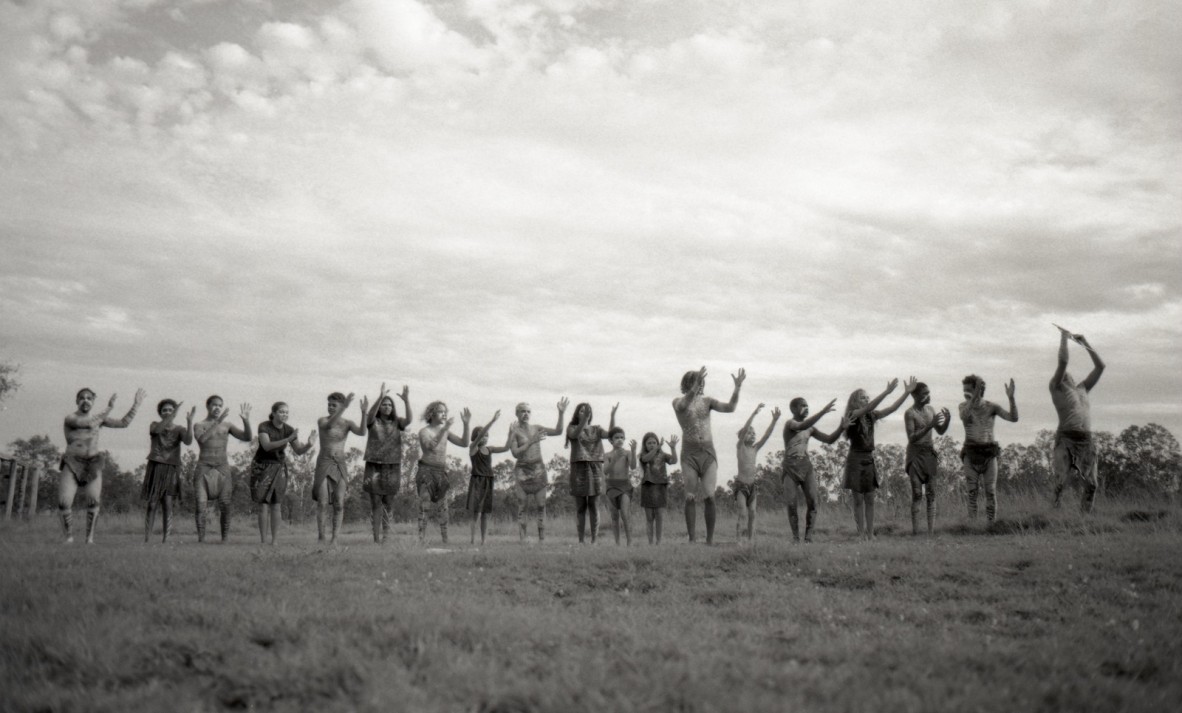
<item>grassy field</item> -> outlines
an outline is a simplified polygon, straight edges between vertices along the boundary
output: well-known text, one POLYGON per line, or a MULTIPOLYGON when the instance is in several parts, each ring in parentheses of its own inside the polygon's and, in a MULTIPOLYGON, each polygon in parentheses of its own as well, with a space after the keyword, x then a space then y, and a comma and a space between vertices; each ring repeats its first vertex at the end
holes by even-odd
POLYGON ((544 546, 518 546, 511 523, 497 523, 493 540, 483 550, 467 546, 467 523, 454 523, 451 549, 413 547, 410 524, 399 525, 397 542, 382 549, 370 542, 365 523, 349 523, 339 549, 317 547, 313 525, 284 528, 277 548, 259 546, 252 518, 239 514, 229 545, 195 545, 190 516, 181 519, 178 545, 143 544, 138 517, 102 519, 97 546, 60 546, 54 519, 0 525, 0 710, 122 710, 707 711, 798 710, 851 711, 1175 711, 1182 694, 1182 517, 1108 502, 1093 517, 1047 512, 1033 502, 989 533, 946 514, 935 538, 911 538, 909 522, 887 518, 875 543, 854 541, 850 513, 834 508, 821 512, 818 543, 789 545, 783 512, 761 512, 760 541, 752 548, 733 545, 733 519, 720 517, 720 546, 685 545, 680 513, 670 512, 667 543, 659 548, 578 547, 570 520, 552 520, 544 546))

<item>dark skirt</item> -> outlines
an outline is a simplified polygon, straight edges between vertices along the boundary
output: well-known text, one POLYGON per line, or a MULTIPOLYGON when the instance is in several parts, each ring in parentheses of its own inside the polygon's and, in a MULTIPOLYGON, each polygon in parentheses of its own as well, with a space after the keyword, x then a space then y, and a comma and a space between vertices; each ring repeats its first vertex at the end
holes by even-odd
POLYGON ((141 498, 148 503, 157 503, 165 496, 169 496, 179 499, 181 494, 180 471, 178 466, 148 460, 141 491, 141 498))
POLYGON ((928 484, 933 482, 938 470, 938 454, 932 446, 918 445, 909 445, 906 450, 905 467, 906 472, 913 482, 917 482, 921 484, 928 484))
POLYGON ((756 496, 756 482, 746 483, 740 480, 736 479, 733 488, 733 496, 736 501, 742 496, 744 505, 749 507, 756 496))
POLYGON ((417 468, 415 481, 417 493, 421 495, 425 488, 429 494, 432 503, 437 503, 444 498, 450 487, 446 468, 420 461, 417 468))
POLYGON ((662 484, 647 482, 641 483, 641 504, 643 508, 664 508, 667 504, 667 496, 668 484, 662 484))
POLYGON ((249 481, 251 495, 253 502, 261 504, 272 504, 281 502, 286 492, 287 482, 287 470, 285 462, 273 461, 253 461, 249 481))
POLYGON ((467 495, 466 510, 475 513, 492 513, 492 508, 494 478, 481 476, 471 476, 467 495))
POLYGON ((610 502, 618 507, 621 505, 621 498, 625 495, 631 495, 633 491, 633 487, 629 479, 608 479, 606 482, 606 494, 610 502))
POLYGON ((575 461, 570 464, 570 490, 572 496, 579 497, 598 496, 604 492, 604 475, 602 462, 596 461, 575 461))
POLYGON ((401 473, 401 463, 384 463, 366 462, 365 467, 362 488, 364 492, 374 495, 387 496, 397 495, 400 489, 401 473))
POLYGON ((850 451, 845 469, 843 487, 856 493, 862 494, 874 492, 880 484, 873 452, 850 451))
POLYGON ((999 456, 1001 451, 999 446, 996 442, 984 443, 976 443, 966 442, 962 448, 960 455, 963 462, 967 462, 970 467, 979 474, 984 474, 988 469, 991 461, 999 456))

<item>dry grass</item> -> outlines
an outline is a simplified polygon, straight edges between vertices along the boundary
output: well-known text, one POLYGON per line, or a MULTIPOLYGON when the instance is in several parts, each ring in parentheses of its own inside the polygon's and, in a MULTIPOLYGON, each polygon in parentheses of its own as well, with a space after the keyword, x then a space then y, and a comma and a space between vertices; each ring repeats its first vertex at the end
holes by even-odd
MULTIPOLYGON (((399 526, 399 543, 381 549, 370 542, 363 522, 347 526, 344 548, 318 548, 311 528, 285 528, 280 547, 260 547, 250 517, 238 516, 231 544, 196 546, 183 518, 181 545, 142 545, 138 518, 105 518, 97 546, 59 546, 53 520, 0 527, 0 641, 0 710, 221 710, 225 709, 490 711, 941 710, 1171 710, 1182 697, 1182 522, 1176 512, 1108 503, 1092 518, 1040 510, 1040 502, 1021 503, 991 531, 945 515, 936 538, 904 536, 910 521, 887 518, 873 544, 852 540, 848 512, 823 510, 818 543, 803 547, 787 544, 783 512, 762 512, 761 541, 754 547, 684 545, 679 513, 669 513, 668 543, 660 548, 578 547, 570 521, 552 521, 545 546, 519 547, 510 523, 497 523, 493 540, 483 551, 455 543, 447 553, 411 547, 411 526, 399 526)), ((719 525, 724 543, 734 536, 730 514, 719 525)), ((455 523, 452 540, 468 540, 465 523, 455 523)))

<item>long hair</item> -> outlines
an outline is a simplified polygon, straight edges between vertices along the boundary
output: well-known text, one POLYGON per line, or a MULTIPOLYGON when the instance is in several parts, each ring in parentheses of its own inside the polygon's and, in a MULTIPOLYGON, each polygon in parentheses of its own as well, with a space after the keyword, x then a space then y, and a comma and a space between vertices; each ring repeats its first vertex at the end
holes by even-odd
POLYGON ((423 412, 422 417, 422 421, 429 422, 432 414, 437 407, 442 406, 446 408, 446 404, 442 401, 437 400, 429 403, 423 412))
POLYGON ((379 419, 393 421, 397 421, 396 405, 392 397, 386 396, 381 398, 378 403, 378 408, 375 414, 375 420, 379 419), (391 412, 389 418, 383 419, 381 411, 381 404, 387 401, 389 401, 391 405, 391 412))
MULTIPOLYGON (((661 448, 661 440, 659 436, 653 432, 646 432, 641 441, 641 449, 640 460, 644 462, 651 462, 652 458, 645 460, 645 456, 649 454, 646 447, 648 440, 652 439, 657 442, 657 452, 660 452, 661 448)), ((653 454, 655 457, 656 453, 653 454)))
MULTIPOLYGON (((852 413, 858 409, 857 403, 863 398, 867 398, 869 396, 864 389, 857 389, 851 393, 847 401, 847 405, 843 417, 848 418, 852 413)), ((853 426, 852 423, 850 427, 846 428, 843 434, 846 439, 849 440, 849 431, 853 426)), ((859 423, 865 427, 865 420, 868 416, 868 413, 859 419, 859 423)))
POLYGON ((571 419, 567 429, 566 437, 564 441, 564 448, 569 448, 572 440, 570 436, 570 426, 578 425, 580 412, 585 406, 588 414, 587 422, 590 423, 593 418, 593 412, 589 403, 585 402, 578 403, 574 410, 574 414, 571 419))
POLYGON ((684 394, 688 393, 697 386, 699 373, 700 372, 691 370, 686 372, 681 379, 680 388, 681 393, 684 394))

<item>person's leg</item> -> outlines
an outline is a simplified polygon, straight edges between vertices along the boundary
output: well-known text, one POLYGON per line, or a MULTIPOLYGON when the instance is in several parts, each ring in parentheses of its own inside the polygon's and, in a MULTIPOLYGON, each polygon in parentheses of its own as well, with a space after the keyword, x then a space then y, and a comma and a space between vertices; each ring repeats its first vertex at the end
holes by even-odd
POLYGON ((685 495, 684 511, 688 538, 691 543, 696 542, 696 501, 701 484, 701 478, 694 465, 686 462, 683 467, 685 495))
POLYGON ((266 545, 267 539, 267 533, 269 529, 269 507, 265 502, 258 505, 257 520, 261 543, 266 545))
MULTIPOLYGON (((481 545, 484 546, 486 540, 487 522, 489 513, 485 512, 480 512, 480 525, 481 545)), ((487 497, 491 497, 490 493, 487 497)))
POLYGON ((656 508, 645 507, 644 509, 646 522, 646 532, 648 544, 653 546, 654 542, 654 534, 655 516, 656 508))
POLYGON ((783 487, 786 503, 786 508, 794 543, 800 543, 800 538, 798 504, 798 494, 799 486, 795 479, 790 476, 786 476, 782 478, 783 487))
POLYGON ((630 494, 624 493, 620 499, 620 520, 623 530, 627 547, 631 545, 631 541, 629 515, 630 503, 631 498, 630 494))
POLYGON ((67 543, 73 542, 71 529, 72 517, 72 507, 78 486, 74 475, 68 467, 63 467, 59 476, 59 514, 63 530, 63 541, 67 543))
POLYGON ((101 498, 102 480, 101 475, 94 478, 85 486, 84 490, 87 500, 87 531, 86 540, 87 544, 94 544, 94 538, 97 519, 99 513, 101 498))
POLYGON ((220 485, 218 497, 218 505, 220 520, 220 528, 221 540, 223 543, 227 541, 229 533, 231 520, 231 499, 233 487, 233 482, 231 476, 227 474, 222 474, 220 481, 220 485))
POLYGON ((753 491, 748 504, 747 538, 753 545, 755 540, 755 524, 757 512, 757 493, 753 491))
POLYGON ((518 513, 517 520, 519 535, 519 542, 524 543, 527 529, 527 511, 530 499, 520 484, 515 484, 514 489, 518 506, 518 513))
POLYGON ((446 493, 436 504, 437 518, 439 522, 442 544, 448 544, 448 532, 450 509, 450 500, 446 493))
POLYGON ((654 528, 655 536, 655 542, 658 546, 661 542, 663 525, 663 508, 655 508, 654 528))
POLYGON ((543 488, 532 496, 534 499, 538 514, 537 519, 537 524, 538 540, 540 544, 544 540, 544 535, 546 512, 546 505, 545 501, 546 495, 546 489, 543 488))
POLYGON ((585 543, 585 536, 587 512, 587 498, 584 496, 574 496, 576 507, 576 527, 579 544, 585 543))
POLYGON ((419 541, 420 545, 424 545, 427 521, 431 502, 430 489, 425 484, 418 490, 419 510, 418 525, 419 541))
POLYGON ((144 542, 149 543, 151 533, 154 527, 157 507, 157 502, 153 500, 149 500, 146 505, 144 542))
POLYGON ((874 506, 876 493, 872 490, 864 495, 865 511, 866 535, 867 539, 874 540, 874 506))
POLYGON ((815 523, 818 499, 818 485, 815 473, 810 467, 803 489, 806 502, 806 519, 804 541, 807 543, 812 541, 812 534, 815 523))
POLYGON ((1065 441, 1057 439, 1052 454, 1052 474, 1054 481, 1053 508, 1061 508, 1062 495, 1071 474, 1068 454, 1065 441))
POLYGON ((617 547, 620 543, 620 496, 611 496, 609 493, 609 505, 611 509, 612 529, 614 540, 617 547))
POLYGON ((394 494, 386 494, 381 496, 382 511, 381 516, 381 542, 384 544, 388 539, 393 519, 394 494))
POLYGON ((373 539, 375 543, 380 543, 382 539, 383 505, 383 496, 371 490, 369 496, 371 507, 371 523, 373 539))
POLYGON ((715 499, 715 494, 717 479, 717 471, 718 465, 716 460, 712 459, 702 478, 702 488, 704 496, 704 516, 706 527, 706 541, 708 545, 713 544, 713 538, 716 520, 715 499))
POLYGON ((591 543, 593 544, 597 542, 599 520, 598 495, 587 497, 588 506, 589 520, 588 525, 591 543))
POLYGON ((168 538, 171 533, 173 516, 173 510, 174 504, 172 495, 166 493, 162 499, 162 509, 163 519, 162 528, 163 532, 162 537, 162 542, 167 542, 168 538))
POLYGON ((739 545, 743 545, 743 532, 746 524, 747 516, 747 507, 746 498, 742 491, 736 491, 733 498, 735 503, 736 517, 736 541, 739 545))
POLYGON ((205 539, 206 529, 206 516, 209 496, 209 492, 205 474, 199 471, 195 479, 195 514, 198 542, 203 543, 205 539))
POLYGON ((277 497, 275 501, 266 506, 270 512, 270 529, 271 539, 270 544, 275 546, 282 518, 281 505, 277 497))
POLYGON ((918 474, 911 469, 908 469, 908 476, 910 481, 911 493, 911 518, 913 535, 919 535, 919 515, 921 503, 924 497, 924 484, 920 479, 918 474))
POLYGON ((344 479, 344 473, 340 473, 339 480, 332 482, 332 498, 333 512, 332 535, 332 542, 336 543, 338 535, 343 528, 344 511, 347 485, 344 479))
POLYGON ((1083 483, 1083 488, 1081 496, 1081 511, 1084 513, 1090 513, 1093 509, 1097 492, 1098 474, 1098 458, 1093 455, 1089 468, 1090 473, 1080 473, 1083 483))
POLYGON ((962 471, 967 485, 968 505, 968 517, 971 521, 977 517, 978 506, 977 504, 980 487, 980 475, 972 465, 970 459, 967 455, 962 462, 962 471))
POLYGON ((864 532, 864 498, 863 493, 853 492, 852 497, 854 516, 858 536, 861 537, 864 532))
POLYGON ((328 506, 329 490, 327 478, 322 478, 316 488, 317 517, 318 537, 318 542, 325 542, 325 511, 328 506))
MULTIPOLYGON (((927 523, 927 532, 930 536, 934 531, 934 510, 935 490, 934 483, 930 481, 925 488, 927 523)), ((992 518, 989 519, 992 523, 992 518)))

